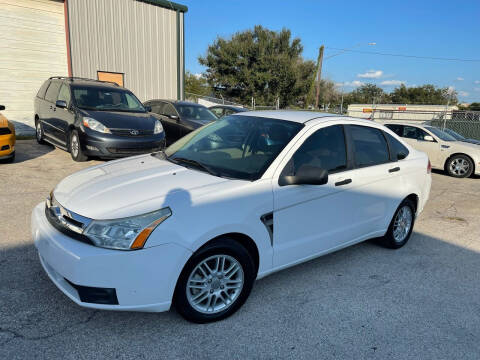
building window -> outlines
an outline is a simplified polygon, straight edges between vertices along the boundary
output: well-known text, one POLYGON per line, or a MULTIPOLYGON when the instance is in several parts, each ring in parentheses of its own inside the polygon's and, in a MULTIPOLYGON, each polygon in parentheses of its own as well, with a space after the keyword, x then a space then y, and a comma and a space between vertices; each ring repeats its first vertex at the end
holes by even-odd
POLYGON ((103 81, 107 81, 115 83, 123 87, 124 85, 124 73, 111 72, 101 71, 97 71, 97 79, 103 81))

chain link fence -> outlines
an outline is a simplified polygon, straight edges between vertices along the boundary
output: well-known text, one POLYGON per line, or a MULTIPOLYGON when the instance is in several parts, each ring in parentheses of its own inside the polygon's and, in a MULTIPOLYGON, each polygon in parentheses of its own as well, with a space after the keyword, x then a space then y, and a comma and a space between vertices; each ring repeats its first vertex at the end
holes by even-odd
POLYGON ((255 98, 251 98, 251 104, 247 105, 238 103, 224 98, 219 98, 186 92, 185 95, 185 100, 193 102, 209 107, 217 105, 228 105, 245 108, 252 110, 278 110, 280 102, 278 98, 273 105, 258 105, 255 98))
MULTIPOLYGON (((480 111, 462 111, 458 110, 444 111, 412 111, 390 110, 373 110, 368 117, 368 119, 383 123, 393 122, 397 121, 427 124, 438 127, 442 129, 450 129, 463 136, 466 138, 480 140, 480 111)), ((365 117, 365 114, 359 117, 365 117)))

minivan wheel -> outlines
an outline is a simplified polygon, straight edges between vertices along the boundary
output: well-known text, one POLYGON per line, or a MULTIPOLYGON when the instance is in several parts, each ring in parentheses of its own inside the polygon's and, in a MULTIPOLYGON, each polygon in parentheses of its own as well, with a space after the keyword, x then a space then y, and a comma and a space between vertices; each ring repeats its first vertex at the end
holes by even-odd
POLYGON ((248 251, 239 243, 228 238, 224 238, 208 244, 192 256, 185 266, 178 280, 174 297, 174 304, 177 311, 187 320, 198 323, 204 323, 221 320, 231 315, 239 309, 249 296, 256 275, 254 262, 248 251))
POLYGON ((467 156, 459 154, 460 155, 455 155, 450 158, 447 162, 446 168, 449 175, 455 177, 459 178, 470 177, 473 171, 473 163, 471 159, 467 156))
POLYGON ((37 120, 35 125, 36 127, 36 137, 37 143, 41 144, 45 144, 44 137, 43 128, 42 124, 40 120, 37 120))
POLYGON ((77 130, 73 130, 70 134, 69 145, 69 151, 73 160, 78 162, 82 162, 88 160, 88 157, 83 153, 79 136, 77 130))
POLYGON ((388 248, 395 249, 401 248, 403 246, 407 243, 413 230, 415 219, 415 207, 413 203, 410 199, 405 199, 397 209, 386 233, 384 237, 378 239, 380 244, 388 248))

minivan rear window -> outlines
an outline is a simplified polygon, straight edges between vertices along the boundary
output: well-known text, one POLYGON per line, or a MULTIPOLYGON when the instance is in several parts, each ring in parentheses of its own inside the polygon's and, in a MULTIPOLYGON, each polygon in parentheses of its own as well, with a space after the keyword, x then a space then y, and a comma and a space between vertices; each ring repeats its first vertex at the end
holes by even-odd
POLYGON ((39 98, 44 99, 46 91, 50 83, 50 80, 48 80, 44 82, 38 91, 36 96, 39 98))
POLYGON ((59 91, 59 89, 61 85, 61 83, 57 81, 52 81, 46 92, 45 96, 45 100, 46 100, 53 103, 56 102, 59 91))

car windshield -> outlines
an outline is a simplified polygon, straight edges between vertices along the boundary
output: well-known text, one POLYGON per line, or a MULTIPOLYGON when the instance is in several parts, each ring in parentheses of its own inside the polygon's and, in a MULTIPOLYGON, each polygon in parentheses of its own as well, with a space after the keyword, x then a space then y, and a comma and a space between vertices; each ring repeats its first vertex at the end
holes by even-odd
POLYGON ((170 161, 194 166, 200 170, 206 170, 211 173, 220 176, 253 181, 261 177, 272 162, 303 126, 303 124, 287 121, 265 118, 242 116, 228 116, 198 129, 177 141, 165 150, 165 154, 170 161))
POLYGON ((112 111, 135 112, 146 112, 146 110, 138 99, 130 92, 125 90, 112 88, 90 87, 85 87, 75 86, 73 89, 73 96, 78 107, 82 109, 101 111, 112 111))
POLYGON ((217 117, 207 108, 203 106, 197 105, 191 105, 177 104, 175 106, 182 119, 183 118, 197 120, 217 121, 217 117))
POLYGON ((438 128, 430 126, 424 127, 431 132, 436 136, 442 140, 445 141, 456 141, 456 139, 452 136, 438 128))
POLYGON ((467 139, 465 137, 450 129, 446 128, 445 127, 444 131, 453 137, 457 140, 463 140, 467 139))

